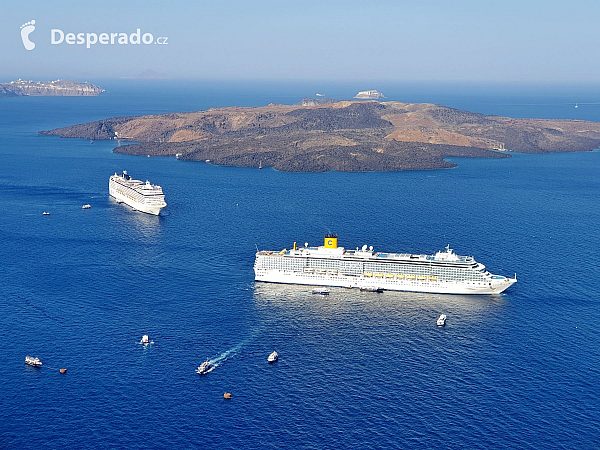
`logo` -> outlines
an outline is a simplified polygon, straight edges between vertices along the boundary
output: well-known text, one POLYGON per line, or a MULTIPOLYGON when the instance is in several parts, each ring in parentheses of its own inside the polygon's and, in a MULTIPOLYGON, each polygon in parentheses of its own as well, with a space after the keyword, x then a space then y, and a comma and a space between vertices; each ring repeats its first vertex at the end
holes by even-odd
POLYGON ((168 45, 168 37, 157 37, 156 40, 152 33, 144 33, 143 35, 138 27, 134 33, 116 32, 89 33, 79 32, 80 33, 70 32, 65 33, 62 29, 51 29, 51 45, 58 45, 64 42, 68 45, 81 45, 85 44, 86 48, 91 48, 94 44, 107 45, 125 45, 129 44, 133 45, 148 44, 168 45))
MULTIPOLYGON (((168 37, 164 36, 155 37, 152 33, 148 32, 142 33, 141 29, 137 28, 133 33, 129 32, 103 32, 97 33, 91 32, 65 32, 60 29, 51 29, 50 36, 50 44, 55 45, 65 44, 70 45, 84 45, 88 49, 97 44, 104 45, 136 45, 145 44, 168 45, 168 37)), ((33 50, 36 44, 29 39, 30 34, 36 29, 35 25, 36 21, 32 20, 21 25, 20 29, 22 41, 26 50, 33 50)))
POLYGON ((35 30, 35 20, 31 20, 31 21, 21 25, 21 36, 23 44, 26 50, 32 50, 35 48, 35 44, 29 39, 29 35, 35 30))

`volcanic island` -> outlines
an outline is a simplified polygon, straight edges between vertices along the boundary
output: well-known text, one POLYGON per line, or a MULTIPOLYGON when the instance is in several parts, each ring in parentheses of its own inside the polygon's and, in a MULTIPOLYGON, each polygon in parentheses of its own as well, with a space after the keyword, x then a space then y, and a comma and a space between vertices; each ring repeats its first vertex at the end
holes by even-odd
POLYGON ((244 167, 271 167, 280 171, 297 172, 347 171, 352 172, 416 170, 456 167, 445 157, 508 158, 511 152, 536 153, 591 151, 600 147, 600 123, 580 120, 532 119, 516 119, 469 112, 429 103, 405 103, 394 101, 339 101, 328 99, 306 99, 295 105, 272 104, 260 107, 230 107, 214 108, 204 111, 112 118, 40 132, 45 135, 94 140, 117 140, 118 144, 113 152, 144 156, 173 156, 186 161, 208 161, 217 165, 244 167))

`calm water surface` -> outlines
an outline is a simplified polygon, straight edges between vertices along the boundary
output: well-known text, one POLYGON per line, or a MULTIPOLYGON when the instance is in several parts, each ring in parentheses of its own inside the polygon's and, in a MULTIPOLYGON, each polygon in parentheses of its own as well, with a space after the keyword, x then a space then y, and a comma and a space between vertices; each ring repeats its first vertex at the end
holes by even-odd
MULTIPOLYGON (((456 159, 458 169, 395 173, 291 174, 181 162, 171 158, 141 158, 111 153, 112 143, 36 136, 36 131, 110 116, 204 109, 213 106, 291 103, 325 89, 316 85, 214 84, 132 83, 105 82, 109 92, 100 98, 21 98, 0 100, 0 371, 0 448, 292 448, 599 448, 599 291, 600 153, 521 155, 504 160, 456 159), (379 250, 433 253, 449 243, 460 254, 473 255, 494 273, 518 276, 519 282, 500 296, 452 296, 386 292, 379 295, 334 288, 328 298, 312 295, 309 287, 254 284, 252 266, 256 248, 289 248, 293 241, 316 244, 331 230, 347 248, 369 243, 379 250), (163 186, 169 204, 161 217, 147 216, 112 202, 107 193, 108 175, 123 170, 163 186), (193 370, 209 357, 218 367, 202 378, 193 370), (42 369, 27 368, 22 361, 28 353, 44 361, 42 369), (441 312, 449 315, 446 328, 434 326, 441 312), (265 358, 276 349, 281 358, 270 366, 265 358), (143 333, 155 341, 148 348, 138 344, 143 333), (224 391, 232 392, 232 400, 223 400, 224 391)), ((391 85, 381 89, 392 100, 428 101, 490 114, 600 120, 595 90, 526 91, 391 85)), ((325 90, 333 97, 349 98, 362 86, 330 85, 325 90)))

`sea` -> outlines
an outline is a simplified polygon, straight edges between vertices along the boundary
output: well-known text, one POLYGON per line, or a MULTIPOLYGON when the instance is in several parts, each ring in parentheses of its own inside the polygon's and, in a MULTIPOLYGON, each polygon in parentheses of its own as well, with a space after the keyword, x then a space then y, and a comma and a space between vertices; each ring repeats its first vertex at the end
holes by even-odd
POLYGON ((115 116, 192 111, 222 106, 259 106, 275 103, 291 104, 318 93, 347 100, 360 90, 378 88, 390 100, 436 103, 480 113, 521 117, 600 120, 600 90, 595 86, 502 85, 398 83, 312 83, 304 82, 92 80, 108 91, 100 97, 25 97, 0 99, 0 449, 114 448, 333 449, 595 449, 600 448, 600 232, 600 151, 538 155, 514 153, 507 159, 450 158, 459 167, 447 170, 356 173, 284 173, 269 169, 223 167, 162 157, 138 157, 112 153, 115 142, 39 136, 38 131, 115 116), (280 250, 298 244, 322 245, 323 235, 337 232, 340 245, 352 248, 368 244, 376 250, 432 254, 449 244, 459 255, 472 255, 493 273, 518 277, 518 282, 500 295, 471 296, 385 292, 380 294, 332 288, 330 296, 313 295, 310 287, 254 283, 253 265, 256 249, 280 250), (108 195, 108 176, 123 170, 163 187, 168 205, 159 217, 146 215, 114 202, 108 195), (215 369, 202 377, 194 372, 203 361, 210 360, 215 369), (42 359, 39 369, 24 364, 26 354, 42 359), (267 356, 276 349, 280 361, 268 365, 267 356), (446 327, 435 326, 441 312, 448 316, 446 327), (146 333, 152 344, 139 344, 146 333))

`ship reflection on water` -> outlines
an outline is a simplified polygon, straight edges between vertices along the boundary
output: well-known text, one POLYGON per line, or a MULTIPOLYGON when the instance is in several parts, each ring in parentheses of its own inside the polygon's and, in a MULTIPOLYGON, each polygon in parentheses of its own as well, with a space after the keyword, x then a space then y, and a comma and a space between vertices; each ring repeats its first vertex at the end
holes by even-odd
POLYGON ((119 203, 113 198, 109 196, 109 201, 113 210, 113 220, 119 223, 119 227, 127 228, 132 231, 136 231, 137 235, 152 240, 156 238, 162 231, 161 216, 149 214, 138 211, 123 203, 119 203))
POLYGON ((456 295, 419 293, 395 291, 386 291, 382 293, 364 292, 357 289, 331 288, 329 296, 313 295, 313 286, 264 283, 256 282, 254 286, 254 297, 257 308, 270 310, 277 309, 278 314, 317 314, 323 317, 332 316, 347 316, 351 321, 360 318, 380 316, 387 319, 392 318, 400 323, 407 321, 437 319, 441 313, 448 314, 448 323, 465 322, 482 322, 495 320, 507 303, 506 294, 492 295, 456 295))

